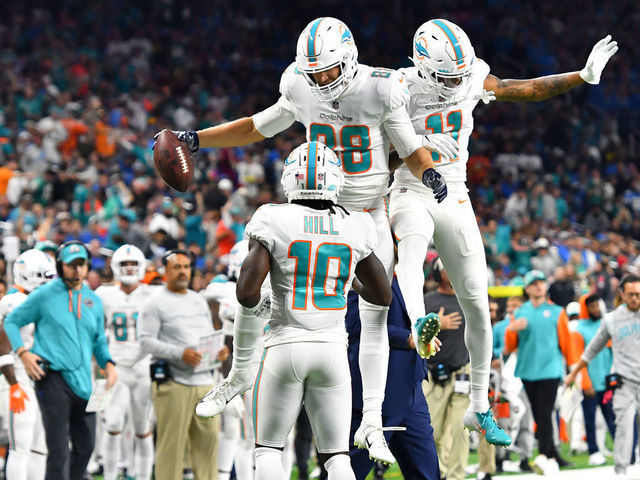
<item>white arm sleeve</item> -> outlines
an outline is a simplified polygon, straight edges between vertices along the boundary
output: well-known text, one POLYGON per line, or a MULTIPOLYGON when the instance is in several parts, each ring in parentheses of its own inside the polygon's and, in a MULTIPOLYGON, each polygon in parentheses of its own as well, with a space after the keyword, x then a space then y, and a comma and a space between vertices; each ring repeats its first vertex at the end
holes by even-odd
POLYGON ((272 137, 278 133, 285 130, 293 124, 295 120, 294 110, 292 104, 282 95, 277 103, 266 109, 253 115, 252 118, 254 124, 259 133, 268 138, 272 137))
POLYGON ((384 128, 397 152, 402 159, 409 157, 415 151, 422 146, 422 136, 416 135, 410 118, 405 108, 397 108, 386 116, 384 124, 384 128))

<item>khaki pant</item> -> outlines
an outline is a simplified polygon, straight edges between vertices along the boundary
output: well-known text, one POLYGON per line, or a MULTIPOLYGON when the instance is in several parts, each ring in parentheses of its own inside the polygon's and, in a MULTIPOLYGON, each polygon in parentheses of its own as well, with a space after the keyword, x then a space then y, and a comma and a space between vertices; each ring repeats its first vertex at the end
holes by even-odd
POLYGON ((495 453, 495 445, 489 444, 484 436, 480 436, 478 447, 478 451, 479 463, 478 471, 491 474, 494 474, 496 470, 495 453))
POLYGON ((155 467, 155 480, 182 480, 184 454, 188 442, 190 454, 191 465, 196 480, 217 480, 217 445, 219 426, 219 417, 212 419, 204 419, 196 416, 195 407, 198 402, 209 390, 211 386, 185 386, 170 380, 158 386, 154 383, 152 391, 154 405, 157 418, 157 433, 155 467))
POLYGON ((466 475, 465 471, 468 459, 469 445, 469 435, 463 425, 463 416, 470 403, 469 395, 454 393, 454 385, 456 374, 463 373, 469 374, 470 368, 468 364, 455 373, 450 380, 443 384, 436 384, 429 373, 429 382, 423 382, 423 390, 425 394, 431 415, 431 421, 434 431, 434 438, 438 455, 441 475, 449 480, 463 480, 466 475))

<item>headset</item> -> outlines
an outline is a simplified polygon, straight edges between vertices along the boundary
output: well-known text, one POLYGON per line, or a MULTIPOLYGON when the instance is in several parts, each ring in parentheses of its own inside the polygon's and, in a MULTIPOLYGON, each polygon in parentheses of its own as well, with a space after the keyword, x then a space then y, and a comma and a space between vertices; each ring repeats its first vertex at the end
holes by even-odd
POLYGON ((183 249, 172 249, 174 250, 169 250, 162 255, 161 259, 162 265, 166 266, 170 257, 174 255, 182 255, 186 256, 190 259, 192 268, 194 266, 195 262, 194 254, 190 251, 183 249))
POLYGON ((87 262, 90 267, 91 261, 91 253, 84 243, 78 240, 70 240, 62 244, 57 248, 55 256, 56 260, 56 270, 59 278, 64 279, 62 265, 62 261, 60 257, 61 253, 63 249, 70 245, 79 245, 83 247, 86 252, 88 257, 87 262))
POLYGON ((431 267, 431 271, 434 279, 438 284, 442 282, 442 277, 441 273, 444 268, 441 260, 440 257, 436 257, 432 262, 431 267))

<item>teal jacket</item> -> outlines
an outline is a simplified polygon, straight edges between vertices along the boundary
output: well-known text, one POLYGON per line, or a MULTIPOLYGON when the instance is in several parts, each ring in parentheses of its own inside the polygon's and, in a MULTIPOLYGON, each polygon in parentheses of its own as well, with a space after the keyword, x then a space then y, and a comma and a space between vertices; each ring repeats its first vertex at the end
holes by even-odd
MULTIPOLYGON (((610 372, 613 360, 612 351, 610 347, 606 347, 599 352, 587 366, 587 370, 594 390, 598 392, 604 392, 606 389, 605 378, 610 372)), ((600 327, 602 321, 599 319, 594 321, 589 319, 580 319, 575 330, 581 335, 584 342, 584 349, 589 344, 600 327)))
POLYGON ((52 370, 60 372, 63 378, 75 394, 84 399, 89 399, 92 390, 91 371, 91 359, 93 354, 100 367, 104 368, 111 359, 104 332, 103 306, 101 300, 91 289, 84 285, 80 290, 70 290, 62 280, 57 278, 35 289, 22 304, 15 308, 4 320, 4 328, 14 350, 24 346, 20 335, 20 328, 30 323, 35 323, 34 344, 31 351, 49 362, 52 370))

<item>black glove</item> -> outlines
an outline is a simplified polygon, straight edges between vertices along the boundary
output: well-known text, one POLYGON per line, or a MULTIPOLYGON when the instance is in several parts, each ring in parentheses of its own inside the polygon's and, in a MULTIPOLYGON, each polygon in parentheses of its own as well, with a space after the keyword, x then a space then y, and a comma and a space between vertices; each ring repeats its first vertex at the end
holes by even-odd
POLYGON ((177 136, 178 140, 186 143, 190 149, 191 153, 196 153, 199 149, 199 137, 196 131, 173 131, 177 136))
MULTIPOLYGON (((196 131, 171 131, 177 136, 178 140, 186 143, 191 153, 196 153, 199 149, 199 137, 196 131)), ((160 132, 159 132, 154 135, 154 141, 156 139, 160 132)), ((155 142, 152 147, 155 148, 155 142)))
POLYGON ((440 203, 446 198, 447 194, 447 188, 445 180, 434 168, 428 168, 423 172, 422 177, 422 183, 427 187, 431 189, 438 203, 440 203))

